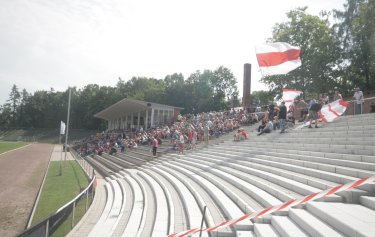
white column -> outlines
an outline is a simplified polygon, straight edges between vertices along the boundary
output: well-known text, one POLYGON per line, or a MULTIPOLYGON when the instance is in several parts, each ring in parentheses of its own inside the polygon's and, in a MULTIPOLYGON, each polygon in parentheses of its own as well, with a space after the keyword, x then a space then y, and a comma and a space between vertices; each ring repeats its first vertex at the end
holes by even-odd
POLYGON ((128 129, 127 125, 128 123, 128 115, 126 115, 125 124, 125 128, 128 129))
POLYGON ((137 125, 137 129, 141 128, 140 127, 140 112, 138 112, 138 118, 137 125))
POLYGON ((149 109, 147 107, 146 111, 145 120, 145 130, 149 129, 148 128, 148 113, 149 109))
POLYGON ((162 117, 162 123, 163 125, 165 121, 164 120, 164 114, 165 110, 163 108, 162 112, 163 110, 162 117))
POLYGON ((151 115, 151 127, 153 127, 154 123, 154 108, 152 108, 151 115))
POLYGON ((131 117, 131 128, 133 128, 134 124, 134 116, 132 112, 131 117))

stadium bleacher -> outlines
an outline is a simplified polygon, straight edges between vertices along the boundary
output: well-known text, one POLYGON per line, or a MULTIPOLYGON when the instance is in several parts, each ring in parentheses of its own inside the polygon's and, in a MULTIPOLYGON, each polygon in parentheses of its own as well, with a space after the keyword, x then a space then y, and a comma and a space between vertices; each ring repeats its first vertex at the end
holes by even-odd
MULTIPOLYGON (((89 215, 96 216, 96 220, 89 219, 93 226, 90 231, 80 231, 85 224, 81 223, 71 232, 69 236, 163 236, 200 227, 203 207, 207 207, 203 227, 215 226, 253 211, 257 211, 330 188, 366 177, 375 175, 375 114, 365 114, 354 116, 344 116, 331 123, 323 124, 321 128, 290 130, 284 135, 276 132, 256 137, 255 126, 246 128, 251 130, 249 139, 239 142, 233 142, 233 134, 224 135, 214 144, 181 155, 166 153, 155 159, 150 156, 149 150, 128 151, 123 154, 119 154, 87 157, 90 163, 105 177, 104 187, 107 193, 106 202, 102 201, 102 205, 93 206, 89 215)), ((203 231, 202 236, 341 236, 375 236, 375 183, 369 183, 352 190, 340 192, 327 197, 256 219, 243 221, 231 227, 218 228, 209 233, 203 231)))

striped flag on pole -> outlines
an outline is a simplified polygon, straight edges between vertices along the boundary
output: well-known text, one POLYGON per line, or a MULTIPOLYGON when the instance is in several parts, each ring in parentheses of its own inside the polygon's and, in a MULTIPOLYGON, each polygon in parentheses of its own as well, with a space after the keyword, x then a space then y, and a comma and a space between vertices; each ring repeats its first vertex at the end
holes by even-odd
POLYGON ((269 76, 271 75, 286 74, 302 65, 301 61, 300 56, 301 51, 299 47, 293 46, 287 43, 283 42, 278 42, 274 43, 270 43, 257 45, 255 48, 257 58, 260 69, 263 76, 269 76))
POLYGON ((60 131, 60 135, 64 135, 65 133, 66 124, 62 121, 61 120, 60 131))

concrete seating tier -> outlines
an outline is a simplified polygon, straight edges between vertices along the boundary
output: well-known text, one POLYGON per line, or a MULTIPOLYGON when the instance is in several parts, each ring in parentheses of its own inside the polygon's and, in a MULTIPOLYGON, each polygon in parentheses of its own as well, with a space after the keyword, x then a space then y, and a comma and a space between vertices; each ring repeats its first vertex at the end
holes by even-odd
MULTIPOLYGON (((233 142, 233 133, 225 135, 208 146, 201 144, 201 149, 188 151, 183 155, 167 153, 155 159, 150 155, 150 151, 142 148, 111 156, 107 154, 102 157, 95 157, 88 158, 95 168, 104 170, 108 176, 106 185, 107 195, 106 205, 89 236, 162 236, 200 226, 204 207, 207 208, 204 218, 203 227, 218 225, 228 220, 240 217, 246 213, 253 212, 294 199, 366 177, 375 175, 375 114, 343 117, 332 123, 322 124, 320 128, 290 130, 285 134, 273 133, 258 137, 254 131, 255 126, 245 128, 250 134, 250 139, 238 142, 233 142)), ((371 183, 315 201, 271 214, 251 221, 245 220, 233 226, 217 229, 209 234, 204 231, 202 236, 239 236, 243 237, 278 236, 374 236, 375 230, 375 184, 371 183)))

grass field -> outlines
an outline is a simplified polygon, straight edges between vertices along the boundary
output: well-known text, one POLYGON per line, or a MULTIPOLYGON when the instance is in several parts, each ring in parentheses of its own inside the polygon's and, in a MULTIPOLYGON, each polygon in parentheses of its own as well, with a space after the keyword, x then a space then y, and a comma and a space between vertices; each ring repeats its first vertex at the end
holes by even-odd
MULTIPOLYGON (((35 224, 43 220, 55 212, 61 207, 70 201, 80 193, 88 184, 88 180, 80 166, 76 161, 63 161, 62 166, 62 174, 60 177, 59 173, 60 161, 52 161, 50 165, 35 214, 32 223, 35 224)), ((54 236, 65 236, 70 229, 69 217, 53 235, 54 236)), ((85 202, 81 201, 77 205, 75 221, 77 222, 78 216, 82 216, 85 210, 85 202)))
POLYGON ((19 142, 0 142, 0 154, 1 154, 8 151, 21 147, 27 145, 27 143, 19 142))

